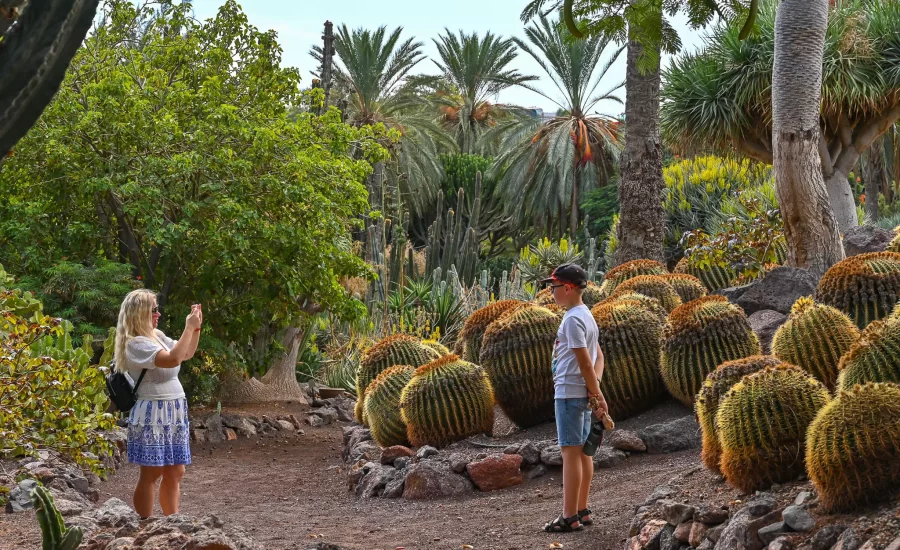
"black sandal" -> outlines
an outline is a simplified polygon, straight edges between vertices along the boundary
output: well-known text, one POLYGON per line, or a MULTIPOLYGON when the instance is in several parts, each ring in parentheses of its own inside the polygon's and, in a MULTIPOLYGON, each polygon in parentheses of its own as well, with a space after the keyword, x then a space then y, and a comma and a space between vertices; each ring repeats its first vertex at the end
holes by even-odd
POLYGON ((592 511, 588 508, 576 512, 578 516, 580 524, 587 526, 593 524, 593 520, 589 518, 590 519, 584 519, 585 516, 592 516, 592 511))
POLYGON ((583 527, 580 523, 580 518, 577 514, 567 518, 564 517, 560 514, 556 519, 545 524, 544 531, 549 532, 569 532, 581 530, 583 527), (573 527, 572 523, 579 523, 578 527, 573 527))

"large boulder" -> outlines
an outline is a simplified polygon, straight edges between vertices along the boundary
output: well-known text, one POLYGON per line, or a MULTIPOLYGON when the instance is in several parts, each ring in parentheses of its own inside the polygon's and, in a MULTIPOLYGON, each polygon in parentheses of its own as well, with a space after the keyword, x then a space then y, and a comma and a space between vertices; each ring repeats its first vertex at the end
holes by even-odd
POLYGON ((665 423, 651 425, 638 432, 638 437, 646 444, 647 452, 651 454, 669 453, 698 447, 701 445, 700 430, 699 426, 693 417, 687 416, 665 423))
POLYGON ((465 494, 473 488, 470 481, 464 477, 453 472, 448 464, 433 460, 424 460, 409 467, 403 492, 403 498, 412 500, 427 499, 435 499, 465 494))
POLYGON ((818 281, 812 273, 804 269, 782 266, 767 272, 763 278, 747 285, 740 287, 725 289, 718 292, 743 309, 749 315, 761 310, 773 310, 787 315, 797 298, 814 294, 818 281))
POLYGON ((852 227, 846 230, 843 237, 843 244, 846 257, 849 257, 865 253, 884 251, 891 240, 895 237, 895 232, 870 225, 862 225, 864 226, 852 227))
POLYGON ((524 478, 520 468, 524 458, 517 454, 496 454, 483 459, 470 462, 466 468, 470 478, 479 489, 486 492, 501 489, 522 483, 524 478))
POLYGON ((785 323, 787 319, 787 315, 777 311, 771 310, 759 310, 750 315, 748 319, 751 327, 759 339, 762 350, 764 354, 771 354, 771 343, 775 333, 780 326, 785 323))

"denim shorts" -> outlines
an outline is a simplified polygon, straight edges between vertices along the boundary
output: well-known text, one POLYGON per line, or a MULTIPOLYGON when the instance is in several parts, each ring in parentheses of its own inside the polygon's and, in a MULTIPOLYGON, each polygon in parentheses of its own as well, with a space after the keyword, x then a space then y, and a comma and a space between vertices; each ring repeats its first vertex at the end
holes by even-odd
POLYGON ((584 444, 589 434, 591 427, 591 411, 588 406, 588 397, 576 398, 555 399, 555 412, 559 446, 580 446, 584 444))

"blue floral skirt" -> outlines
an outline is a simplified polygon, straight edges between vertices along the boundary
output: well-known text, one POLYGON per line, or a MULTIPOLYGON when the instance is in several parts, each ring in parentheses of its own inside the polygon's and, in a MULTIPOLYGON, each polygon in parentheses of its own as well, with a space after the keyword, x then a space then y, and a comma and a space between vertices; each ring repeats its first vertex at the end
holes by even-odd
POLYGON ((186 465, 191 463, 190 441, 187 402, 185 398, 170 400, 138 400, 130 412, 128 424, 127 445, 128 462, 144 466, 157 466, 186 465))

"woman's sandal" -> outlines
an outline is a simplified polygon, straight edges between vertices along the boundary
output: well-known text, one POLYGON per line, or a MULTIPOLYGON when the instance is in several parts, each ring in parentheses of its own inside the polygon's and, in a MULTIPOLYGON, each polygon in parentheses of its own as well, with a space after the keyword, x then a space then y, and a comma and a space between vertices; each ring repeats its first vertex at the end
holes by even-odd
POLYGON ((591 518, 583 519, 587 516, 592 516, 592 511, 587 508, 577 512, 578 517, 581 524, 582 525, 588 526, 593 524, 593 520, 591 518))
POLYGON ((554 520, 545 524, 544 529, 547 532, 569 532, 583 530, 583 527, 580 523, 580 518, 577 514, 565 519, 561 514, 554 520), (573 527, 573 523, 579 523, 579 526, 573 527))

